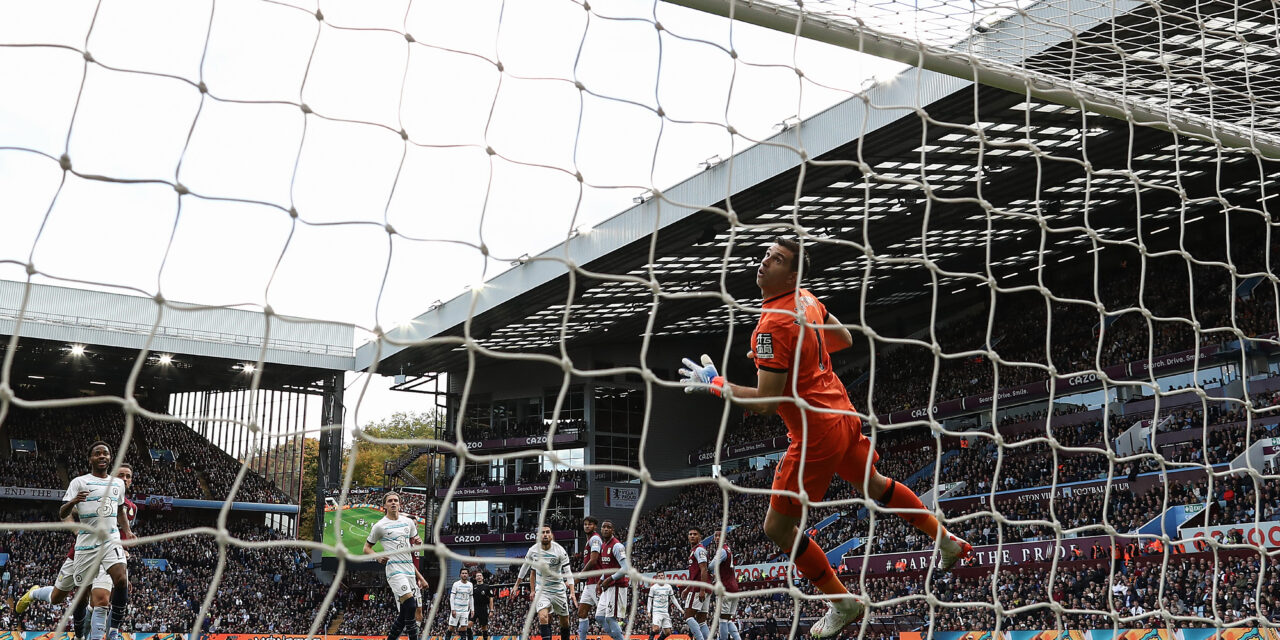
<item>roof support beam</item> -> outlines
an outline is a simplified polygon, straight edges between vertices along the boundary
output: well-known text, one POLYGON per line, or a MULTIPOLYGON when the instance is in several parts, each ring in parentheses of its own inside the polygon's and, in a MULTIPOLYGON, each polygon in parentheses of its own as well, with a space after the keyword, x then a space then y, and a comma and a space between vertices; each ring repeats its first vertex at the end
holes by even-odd
MULTIPOLYGON (((1267 159, 1280 160, 1280 141, 1261 133, 1175 110, 1155 108, 1145 103, 1126 99, 1117 93, 1033 71, 1001 59, 1009 48, 998 43, 1002 29, 1012 34, 1025 33, 1026 26, 1012 23, 1026 18, 1012 18, 994 28, 997 33, 969 38, 963 50, 925 44, 863 25, 840 22, 759 0, 665 0, 670 3, 919 67, 928 70, 1112 117, 1231 147, 1255 151, 1267 159)), ((1103 21, 1112 19, 1142 4, 1128 0, 1101 7, 1061 10, 1076 3, 1068 1, 1041 2, 1027 11, 1052 12, 1047 24, 1057 24, 1054 20, 1084 20, 1085 24, 1063 25, 1063 43, 1103 21)), ((1029 56, 1035 53, 1029 47, 1024 50, 1029 56)))

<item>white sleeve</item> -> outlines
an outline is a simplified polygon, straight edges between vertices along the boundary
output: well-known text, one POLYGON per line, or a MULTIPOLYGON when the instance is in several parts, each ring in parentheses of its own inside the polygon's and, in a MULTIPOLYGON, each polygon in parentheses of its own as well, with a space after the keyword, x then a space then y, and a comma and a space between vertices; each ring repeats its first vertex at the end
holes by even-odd
POLYGON ((571 590, 574 583, 571 567, 571 562, 567 552, 562 550, 562 556, 561 573, 566 586, 571 590))
POLYGON ((468 593, 469 599, 469 610, 473 611, 475 610, 474 599, 474 584, 468 593))
POLYGON ((727 552, 723 548, 719 549, 714 558, 709 562, 709 568, 714 572, 720 563, 727 559, 727 552))
POLYGON ((81 489, 80 477, 78 477, 72 479, 63 498, 62 502, 69 502, 74 499, 81 489))
MULTIPOLYGON (((532 565, 526 563, 522 563, 518 573, 517 582, 523 580, 528 573, 532 565)), ((525 559, 529 560, 533 552, 532 547, 526 554, 525 559)))
POLYGON ((696 562, 701 563, 708 561, 707 554, 705 547, 698 547, 695 552, 695 558, 696 562))
POLYGON ((611 551, 615 560, 619 564, 619 569, 611 576, 615 579, 621 579, 626 573, 628 566, 627 560, 625 554, 625 546, 620 543, 616 543, 611 551))
POLYGON ((366 542, 371 545, 375 544, 383 538, 383 525, 381 520, 372 527, 372 528, 366 542))

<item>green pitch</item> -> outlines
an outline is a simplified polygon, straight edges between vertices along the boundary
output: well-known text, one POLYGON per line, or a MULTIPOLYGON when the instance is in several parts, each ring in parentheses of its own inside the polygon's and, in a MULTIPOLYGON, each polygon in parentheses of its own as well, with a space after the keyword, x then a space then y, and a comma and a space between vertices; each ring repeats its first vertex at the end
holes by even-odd
MULTIPOLYGON (((324 518, 323 543, 328 546, 344 545, 350 553, 358 555, 362 553, 364 545, 374 524, 383 517, 383 513, 374 509, 366 508, 353 508, 343 511, 341 536, 336 535, 335 528, 336 512, 325 512, 324 518), (362 519, 366 522, 363 526, 357 522, 362 519)), ((425 525, 418 524, 419 538, 425 538, 425 525)), ((376 551, 383 551, 382 544, 378 543, 374 547, 376 551)), ((330 551, 325 551, 324 555, 334 555, 330 551)))

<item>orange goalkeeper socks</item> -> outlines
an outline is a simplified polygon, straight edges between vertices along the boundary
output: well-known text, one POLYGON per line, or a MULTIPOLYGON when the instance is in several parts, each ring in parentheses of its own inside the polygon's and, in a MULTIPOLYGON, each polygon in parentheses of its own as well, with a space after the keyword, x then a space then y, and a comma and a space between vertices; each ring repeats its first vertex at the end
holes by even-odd
POLYGON ((887 507, 895 509, 915 509, 920 511, 912 513, 898 513, 898 515, 928 536, 930 540, 936 540, 941 529, 941 525, 931 512, 926 511, 924 505, 915 493, 908 488, 890 479, 888 488, 880 501, 887 507))
POLYGON ((821 591, 826 594, 836 594, 848 592, 832 569, 824 551, 806 535, 801 535, 794 563, 801 575, 812 582, 821 591))

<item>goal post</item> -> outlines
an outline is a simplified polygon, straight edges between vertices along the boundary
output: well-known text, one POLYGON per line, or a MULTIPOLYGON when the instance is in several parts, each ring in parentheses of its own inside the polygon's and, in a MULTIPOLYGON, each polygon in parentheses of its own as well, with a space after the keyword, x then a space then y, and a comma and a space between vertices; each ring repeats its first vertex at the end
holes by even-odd
POLYGON ((1252 150, 1265 159, 1280 160, 1280 136, 1250 128, 1245 128, 1183 110, 1142 101, 1072 78, 1063 78, 1019 66, 1016 56, 1034 53, 1053 36, 1070 43, 1079 34, 1146 3, 1134 1, 1103 3, 1074 0, 1042 0, 1024 11, 1011 2, 1009 16, 991 24, 974 24, 973 38, 952 46, 912 39, 849 16, 821 15, 798 8, 760 0, 663 0, 673 4, 883 58, 1063 105, 1233 148, 1252 150), (1031 47, 992 43, 1004 31, 1008 31, 1013 39, 1033 30, 1041 30, 1031 47))

